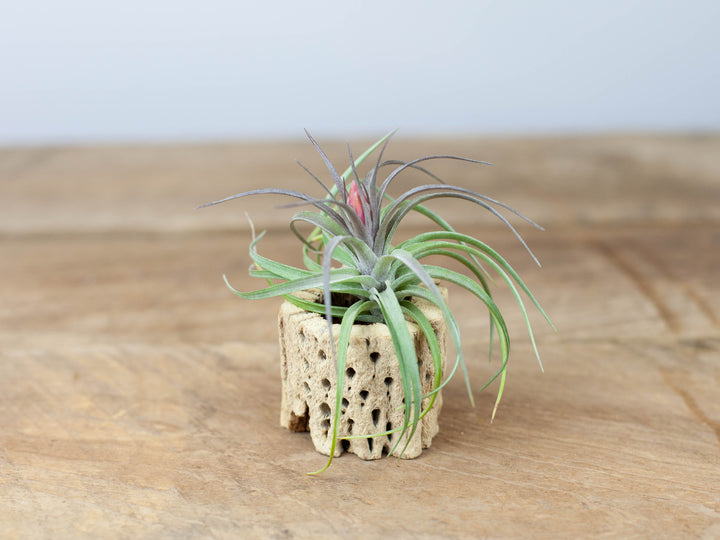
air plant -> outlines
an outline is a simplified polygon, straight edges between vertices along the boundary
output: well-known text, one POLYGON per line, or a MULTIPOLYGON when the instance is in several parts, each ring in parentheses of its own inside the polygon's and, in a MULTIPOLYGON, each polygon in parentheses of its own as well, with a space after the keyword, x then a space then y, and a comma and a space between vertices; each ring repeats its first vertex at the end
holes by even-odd
POLYGON ((323 470, 330 466, 338 439, 357 437, 377 437, 401 430, 395 446, 409 429, 411 439, 422 417, 432 408, 437 394, 460 368, 463 372, 471 405, 474 401, 462 350, 460 333, 456 319, 444 300, 437 283, 446 282, 460 286, 476 296, 486 306, 490 320, 490 357, 496 331, 501 353, 501 366, 482 388, 501 378, 491 421, 494 417, 504 389, 510 344, 507 325, 491 294, 488 273, 483 264, 495 272, 508 286, 522 311, 536 356, 542 368, 531 325, 519 289, 528 297, 552 327, 551 321, 514 269, 494 250, 482 241, 454 230, 447 221, 423 205, 430 200, 449 197, 471 202, 492 213, 512 231, 538 265, 538 261, 520 235, 498 209, 509 211, 536 227, 541 227, 512 208, 487 196, 462 187, 447 184, 419 164, 432 160, 447 159, 489 165, 483 161, 448 155, 425 156, 411 161, 382 160, 393 131, 381 139, 355 160, 348 144, 350 167, 340 175, 320 146, 306 130, 307 136, 325 163, 334 183, 329 187, 305 166, 297 162, 325 190, 323 199, 289 189, 264 188, 243 192, 203 206, 208 206, 251 195, 270 194, 286 196, 297 200, 287 206, 309 206, 315 209, 298 211, 291 219, 290 228, 302 243, 304 268, 284 264, 259 255, 256 245, 265 233, 253 237, 250 247, 251 275, 268 281, 267 287, 251 292, 237 291, 225 280, 234 293, 245 299, 259 299, 280 296, 303 309, 325 315, 331 337, 334 317, 341 320, 337 345, 330 339, 337 370, 337 379, 330 458, 323 470), (370 435, 340 436, 338 430, 344 384, 346 355, 352 327, 357 322, 382 322, 389 328, 398 361, 404 396, 404 420, 402 428, 370 435), (449 373, 443 378, 440 349, 437 338, 428 320, 411 301, 411 296, 425 299, 441 310, 456 351, 455 361, 449 373), (435 375, 431 392, 423 396, 415 347, 406 321, 414 322, 423 333, 432 355, 435 375), (440 229, 423 233, 394 245, 393 238, 400 223, 410 211, 419 212, 434 222, 440 229), (417 186, 394 198, 387 193, 395 177, 409 169, 415 169, 431 178, 432 183, 417 186), (422 261, 429 256, 443 256, 459 263, 468 270, 467 274, 422 261), (363 178, 358 175, 357 166, 380 147, 376 163, 363 178), (293 294, 311 288, 322 288, 323 296, 319 303, 305 300, 293 294), (333 305, 332 298, 337 292, 354 299, 348 307, 333 305), (313 230, 307 237, 296 228, 299 223, 311 224, 313 230), (381 171, 394 167, 382 180, 381 171), (424 410, 421 404, 425 398, 431 398, 424 410), (341 265, 333 269, 333 260, 341 265))

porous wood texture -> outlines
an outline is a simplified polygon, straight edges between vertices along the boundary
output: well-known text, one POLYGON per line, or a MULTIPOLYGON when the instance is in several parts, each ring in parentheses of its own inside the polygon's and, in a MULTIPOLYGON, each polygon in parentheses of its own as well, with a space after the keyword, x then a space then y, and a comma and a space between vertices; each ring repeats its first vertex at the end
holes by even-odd
MULTIPOLYGON (((309 431, 315 450, 326 455, 332 453, 332 425, 336 407, 337 371, 332 352, 327 322, 323 316, 302 310, 290 302, 283 302, 278 317, 282 386, 280 424, 292 431, 309 431)), ((388 327, 383 324, 355 324, 351 332, 347 354, 338 436, 364 436, 401 429, 404 423, 404 391, 397 357, 388 327)), ((438 431, 438 417, 442 404, 441 390, 431 407, 422 418, 413 436, 397 433, 375 437, 337 441, 333 455, 340 456, 345 449, 363 459, 380 459, 384 453, 408 459, 418 457, 424 448, 428 448, 438 431)), ((433 358, 426 340, 416 324, 408 323, 408 328, 415 344, 423 396, 432 392, 435 373, 433 358)), ((441 364, 444 373, 447 330, 441 310, 420 298, 412 300, 422 311, 432 326, 443 354, 441 364)), ((308 291, 301 295, 304 299, 316 302, 322 300, 322 292, 308 291)), ((340 324, 333 324, 333 338, 337 348, 340 324)), ((421 401, 423 411, 432 404, 429 397, 421 401)), ((444 295, 447 301, 447 290, 443 289, 444 295)))
MULTIPOLYGON (((250 290, 263 284, 247 276, 249 235, 244 210, 269 231, 258 246, 261 253, 289 263, 300 261, 297 241, 289 232, 277 199, 263 198, 194 212, 195 205, 246 189, 274 185, 321 191, 292 160, 297 157, 320 174, 323 166, 307 143, 231 145, 8 149, 0 151, 0 538, 422 538, 714 538, 720 533, 720 166, 720 136, 641 136, 521 139, 452 139, 392 142, 386 155, 406 160, 427 153, 454 153, 494 162, 492 169, 439 163, 432 169, 444 178, 511 204, 547 227, 543 233, 513 220, 544 265, 537 269, 517 241, 467 202, 437 203, 461 231, 477 235, 506 256, 537 295, 559 329, 555 334, 530 310, 545 370, 541 374, 513 298, 499 281, 495 295, 506 317, 513 343, 504 397, 493 424, 489 422, 497 385, 478 391, 499 366, 497 356, 488 364, 488 319, 477 299, 451 287, 451 305, 459 321, 476 407, 472 408, 460 376, 443 389, 442 429, 418 459, 365 461, 344 454, 320 477, 307 476, 327 460, 313 449, 309 434, 290 433, 277 423, 281 397, 276 300, 244 302, 229 292, 220 278, 224 272, 236 289, 250 290)), ((342 163, 348 150, 341 142, 325 145, 332 159, 342 163)), ((417 220, 399 233, 416 233, 417 220)))

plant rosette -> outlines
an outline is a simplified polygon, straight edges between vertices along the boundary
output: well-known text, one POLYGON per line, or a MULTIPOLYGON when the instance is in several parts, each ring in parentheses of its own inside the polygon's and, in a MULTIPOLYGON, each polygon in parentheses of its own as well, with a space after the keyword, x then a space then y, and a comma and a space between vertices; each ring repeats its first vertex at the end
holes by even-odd
POLYGON ((257 245, 264 233, 253 237, 249 250, 251 261, 250 275, 267 281, 268 286, 248 293, 229 288, 242 299, 285 298, 279 317, 282 385, 281 424, 294 431, 309 429, 317 451, 330 455, 322 473, 344 449, 368 460, 387 454, 413 458, 429 445, 436 432, 441 390, 459 369, 463 373, 471 405, 475 405, 464 359, 458 324, 447 303, 447 292, 440 284, 454 284, 474 295, 488 309, 491 358, 496 338, 502 363, 482 388, 500 379, 492 420, 504 391, 510 347, 508 328, 491 292, 491 271, 506 283, 522 312, 537 359, 543 369, 521 292, 528 298, 552 327, 551 321, 518 274, 501 255, 479 239, 456 231, 448 222, 423 204, 435 198, 454 198, 473 203, 500 219, 515 235, 539 266, 529 247, 501 211, 513 213, 537 228, 541 227, 504 203, 463 187, 448 184, 420 165, 427 161, 445 159, 490 165, 473 159, 447 155, 431 155, 408 161, 382 159, 393 132, 387 134, 355 159, 348 145, 350 166, 340 175, 319 145, 306 130, 306 134, 327 167, 333 182, 329 187, 305 166, 298 163, 322 187, 324 195, 318 198, 296 190, 263 188, 247 191, 204 205, 208 206, 251 195, 272 194, 296 199, 289 206, 314 208, 296 212, 289 225, 302 244, 303 268, 286 264, 259 255, 257 245), (410 211, 419 212, 433 223, 432 229, 393 245, 393 238, 401 221, 410 211), (387 192, 394 179, 408 168, 419 171, 433 180, 394 197, 387 192), (364 177, 358 176, 357 167, 379 148, 377 161, 364 177), (437 264, 443 257, 463 266, 464 273, 437 264), (454 362, 445 362, 445 342, 450 340, 455 350, 454 362), (312 230, 304 235, 297 227, 303 223, 312 230), (391 168, 390 172, 381 179, 381 171, 391 168), (436 264, 425 262, 431 255, 436 264))

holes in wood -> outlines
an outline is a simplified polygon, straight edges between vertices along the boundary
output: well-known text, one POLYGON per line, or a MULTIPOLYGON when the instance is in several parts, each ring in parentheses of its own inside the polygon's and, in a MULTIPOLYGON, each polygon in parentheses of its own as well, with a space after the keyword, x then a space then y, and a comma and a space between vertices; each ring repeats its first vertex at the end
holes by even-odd
POLYGON ((325 404, 324 402, 320 404, 320 412, 323 416, 328 417, 330 416, 331 410, 330 406, 326 403, 325 404))

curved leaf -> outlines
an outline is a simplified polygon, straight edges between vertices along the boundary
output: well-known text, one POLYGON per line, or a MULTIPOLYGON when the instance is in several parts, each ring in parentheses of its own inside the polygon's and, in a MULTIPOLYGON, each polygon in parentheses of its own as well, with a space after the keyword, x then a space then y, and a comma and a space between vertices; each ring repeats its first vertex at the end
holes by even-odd
POLYGON ((382 291, 374 292, 373 298, 379 306, 391 335, 399 365, 405 398, 405 409, 403 427, 397 441, 389 453, 393 453, 407 431, 408 425, 412 426, 405 445, 400 454, 404 453, 418 426, 422 399, 422 390, 418 367, 415 347, 413 339, 410 333, 399 302, 391 288, 387 287, 382 291), (412 421, 409 420, 412 412, 412 421))
MULTIPOLYGON (((544 371, 542 362, 527 311, 521 298, 513 282, 508 275, 509 273, 526 294, 553 329, 555 328, 553 324, 534 296, 516 272, 500 255, 485 244, 471 237, 458 233, 428 233, 403 244, 403 247, 407 249, 419 259, 432 255, 448 255, 443 248, 459 250, 480 258, 493 267, 508 285, 516 300, 522 312, 533 348, 540 367, 544 371), (440 238, 450 238, 461 243, 437 240, 440 238)), ((489 291, 485 285, 484 290, 489 291)))
MULTIPOLYGON (((336 395, 329 458, 327 463, 324 468, 309 474, 318 474, 328 469, 332 463, 336 447, 338 436, 339 420, 341 413, 342 398, 344 386, 346 358, 351 331, 356 318, 361 312, 371 308, 374 302, 370 301, 365 301, 353 304, 346 313, 340 326, 337 348, 338 352, 336 360, 336 395)), ((330 341, 334 349, 336 348, 334 344, 335 342, 331 328, 330 335, 330 341)))
MULTIPOLYGON (((326 277, 314 275, 304 278, 296 279, 273 285, 263 289, 247 292, 242 292, 235 289, 230 285, 225 275, 223 275, 226 285, 238 296, 245 299, 260 299, 291 294, 298 291, 313 288, 318 288, 323 285, 326 277)), ((357 271, 346 269, 338 269, 328 277, 330 283, 340 283, 344 281, 356 279, 359 277, 357 271)))
POLYGON ((487 165, 491 165, 490 163, 457 156, 447 155, 434 155, 430 156, 426 156, 407 162, 393 171, 385 180, 379 189, 379 198, 382 199, 386 192, 389 185, 396 176, 408 167, 411 167, 418 163, 431 160, 440 159, 448 159, 487 165))
MULTIPOLYGON (((434 198, 457 198, 473 202, 489 211, 506 225, 518 239, 539 267, 541 265, 522 237, 505 217, 484 201, 489 200, 494 201, 478 193, 454 186, 440 185, 429 185, 412 189, 397 199, 386 210, 378 232, 378 236, 375 240, 376 250, 383 250, 386 243, 391 240, 402 218, 417 205, 434 198), (410 200, 410 196, 430 190, 442 190, 438 192, 418 196, 410 200)), ((515 210, 503 205, 533 225, 539 226, 515 210)))

